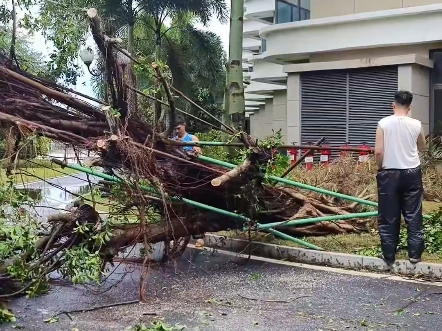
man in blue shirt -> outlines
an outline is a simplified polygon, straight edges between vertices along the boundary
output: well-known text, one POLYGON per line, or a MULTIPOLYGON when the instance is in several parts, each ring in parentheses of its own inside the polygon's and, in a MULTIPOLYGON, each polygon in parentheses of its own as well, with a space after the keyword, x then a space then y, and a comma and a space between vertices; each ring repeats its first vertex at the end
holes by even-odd
MULTIPOLYGON (((176 118, 174 131, 174 135, 173 139, 176 140, 184 142, 197 142, 200 140, 194 135, 192 135, 186 132, 186 123, 184 117, 180 115, 179 114, 176 118)), ((187 152, 192 152, 197 154, 201 154, 202 152, 200 147, 196 146, 184 146, 183 149, 187 152)))

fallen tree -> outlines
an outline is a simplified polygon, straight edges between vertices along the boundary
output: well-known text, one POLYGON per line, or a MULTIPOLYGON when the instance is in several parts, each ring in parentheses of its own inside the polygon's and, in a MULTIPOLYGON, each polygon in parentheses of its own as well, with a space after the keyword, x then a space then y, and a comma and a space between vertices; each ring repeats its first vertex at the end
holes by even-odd
MULTIPOLYGON (((72 277, 73 263, 67 252, 78 247, 86 248, 88 252, 97 252, 102 269, 122 250, 137 243, 151 244, 158 242, 168 242, 167 254, 170 258, 179 257, 192 235, 249 227, 253 229, 255 225, 329 215, 346 214, 358 207, 338 200, 326 201, 304 195, 297 188, 266 184, 266 167, 272 159, 272 145, 264 147, 246 134, 224 125, 224 130, 240 138, 248 152, 243 163, 232 170, 202 162, 197 155, 183 153, 180 143, 170 139, 176 112, 171 88, 157 65, 151 67, 162 86, 168 99, 169 113, 169 126, 165 132, 155 132, 158 123, 145 123, 128 101, 129 91, 134 91, 127 86, 128 69, 117 62, 117 54, 129 55, 118 44, 118 40, 106 36, 100 28, 100 21, 96 11, 91 8, 88 13, 94 38, 105 60, 107 80, 112 102, 99 108, 77 98, 75 92, 22 71, 7 58, 0 58, 0 115, 1 127, 8 135, 9 148, 6 156, 12 164, 24 138, 33 135, 41 135, 79 148, 96 152, 100 157, 91 161, 90 166, 102 166, 109 173, 118 173, 118 181, 109 184, 114 187, 108 192, 123 191, 122 209, 136 209, 139 222, 134 224, 111 224, 101 219, 89 203, 79 203, 70 213, 58 215, 48 220, 52 228, 39 236, 32 249, 23 250, 20 255, 4 264, 0 280, 5 283, 19 280, 26 284, 17 291, 5 291, 4 296, 19 294, 36 284, 36 280, 56 270, 72 277), (26 265, 34 274, 20 275, 10 267, 26 265), (154 210, 159 217, 151 219, 147 210, 154 210), (226 211, 239 217, 227 216, 218 210, 226 211)), ((366 231, 365 220, 349 220, 338 224, 330 222, 275 229, 294 236, 311 236, 366 231)))

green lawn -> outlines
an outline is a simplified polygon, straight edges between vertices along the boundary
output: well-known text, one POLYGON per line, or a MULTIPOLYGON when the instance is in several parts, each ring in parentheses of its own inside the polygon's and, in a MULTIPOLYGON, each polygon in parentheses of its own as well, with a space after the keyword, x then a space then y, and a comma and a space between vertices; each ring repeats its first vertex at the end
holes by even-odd
MULTIPOLYGON (((36 181, 42 179, 46 180, 48 179, 65 176, 71 174, 75 173, 78 171, 67 168, 55 167, 50 168, 43 167, 29 168, 17 169, 12 177, 12 179, 15 184, 26 183, 36 181)), ((8 180, 5 169, 0 169, 0 185, 5 184, 8 180)))
MULTIPOLYGON (((364 234, 355 234, 337 235, 317 237, 309 237, 304 240, 322 248, 327 251, 353 254, 372 255, 380 245, 379 234, 362 233, 364 234)), ((294 247, 303 247, 290 241, 277 238, 270 234, 262 233, 252 233, 252 240, 261 242, 294 247)), ((225 236, 232 238, 248 239, 248 234, 244 232, 234 231, 224 231, 213 234, 225 236)), ((442 203, 434 202, 424 201, 423 207, 424 209, 424 213, 428 214, 442 207, 442 203)), ((437 255, 424 253, 423 260, 427 262, 442 263, 442 257, 437 255)), ((399 259, 407 259, 408 257, 406 251, 399 251, 397 257, 399 259)))

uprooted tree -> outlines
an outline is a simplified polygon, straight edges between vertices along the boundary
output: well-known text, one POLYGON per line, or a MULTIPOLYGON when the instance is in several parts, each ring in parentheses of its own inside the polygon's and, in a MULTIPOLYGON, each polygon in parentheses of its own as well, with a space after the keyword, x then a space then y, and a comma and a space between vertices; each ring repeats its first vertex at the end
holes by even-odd
MULTIPOLYGON (((138 222, 129 224, 117 224, 103 220, 90 203, 78 203, 70 212, 51 217, 48 221, 50 227, 45 231, 36 231, 32 245, 20 245, 15 256, 4 257, 0 272, 0 287, 5 297, 22 293, 39 287, 52 271, 58 271, 75 279, 78 275, 73 268, 89 268, 71 257, 81 247, 94 256, 93 263, 97 268, 85 272, 100 272, 119 252, 137 243, 148 245, 159 242, 167 243, 167 256, 174 259, 183 252, 192 235, 249 227, 253 230, 255 222, 262 224, 318 216, 349 213, 356 205, 346 205, 341 201, 308 197, 295 188, 269 184, 266 178, 266 168, 272 161, 272 145, 260 144, 245 133, 225 125, 223 129, 241 140, 247 152, 242 164, 231 170, 201 162, 197 155, 183 152, 182 144, 170 139, 177 111, 174 104, 174 93, 183 96, 164 78, 160 66, 154 63, 151 69, 162 86, 168 101, 169 127, 163 132, 156 132, 157 123, 148 123, 131 107, 128 95, 137 89, 129 85, 131 66, 122 65, 119 59, 122 55, 137 60, 119 46, 120 39, 108 37, 100 27, 100 19, 95 8, 87 11, 93 37, 104 60, 106 71, 106 80, 110 93, 110 105, 104 104, 99 108, 77 98, 74 92, 52 82, 20 70, 13 60, 5 57, 0 59, 0 126, 8 137, 7 158, 11 165, 7 170, 12 171, 12 164, 26 137, 38 135, 98 153, 99 157, 88 161, 90 166, 100 166, 117 181, 110 182, 109 193, 123 196, 121 210, 136 209, 138 222), (231 212, 227 215, 218 213, 219 209, 231 212), (21 285, 13 291, 8 285, 21 285)), ((278 229, 294 236, 322 235, 365 230, 365 221, 353 220, 336 224, 330 222, 278 229)))

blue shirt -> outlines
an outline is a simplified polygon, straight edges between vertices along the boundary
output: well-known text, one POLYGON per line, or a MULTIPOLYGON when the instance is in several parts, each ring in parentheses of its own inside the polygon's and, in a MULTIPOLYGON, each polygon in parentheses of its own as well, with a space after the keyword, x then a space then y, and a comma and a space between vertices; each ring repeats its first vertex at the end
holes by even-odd
MULTIPOLYGON (((173 137, 173 140, 178 140, 184 142, 192 142, 193 140, 193 135, 186 133, 186 135, 182 138, 184 139, 180 139, 176 136, 173 137)), ((186 151, 191 151, 193 150, 193 146, 183 146, 183 149, 186 151)))

